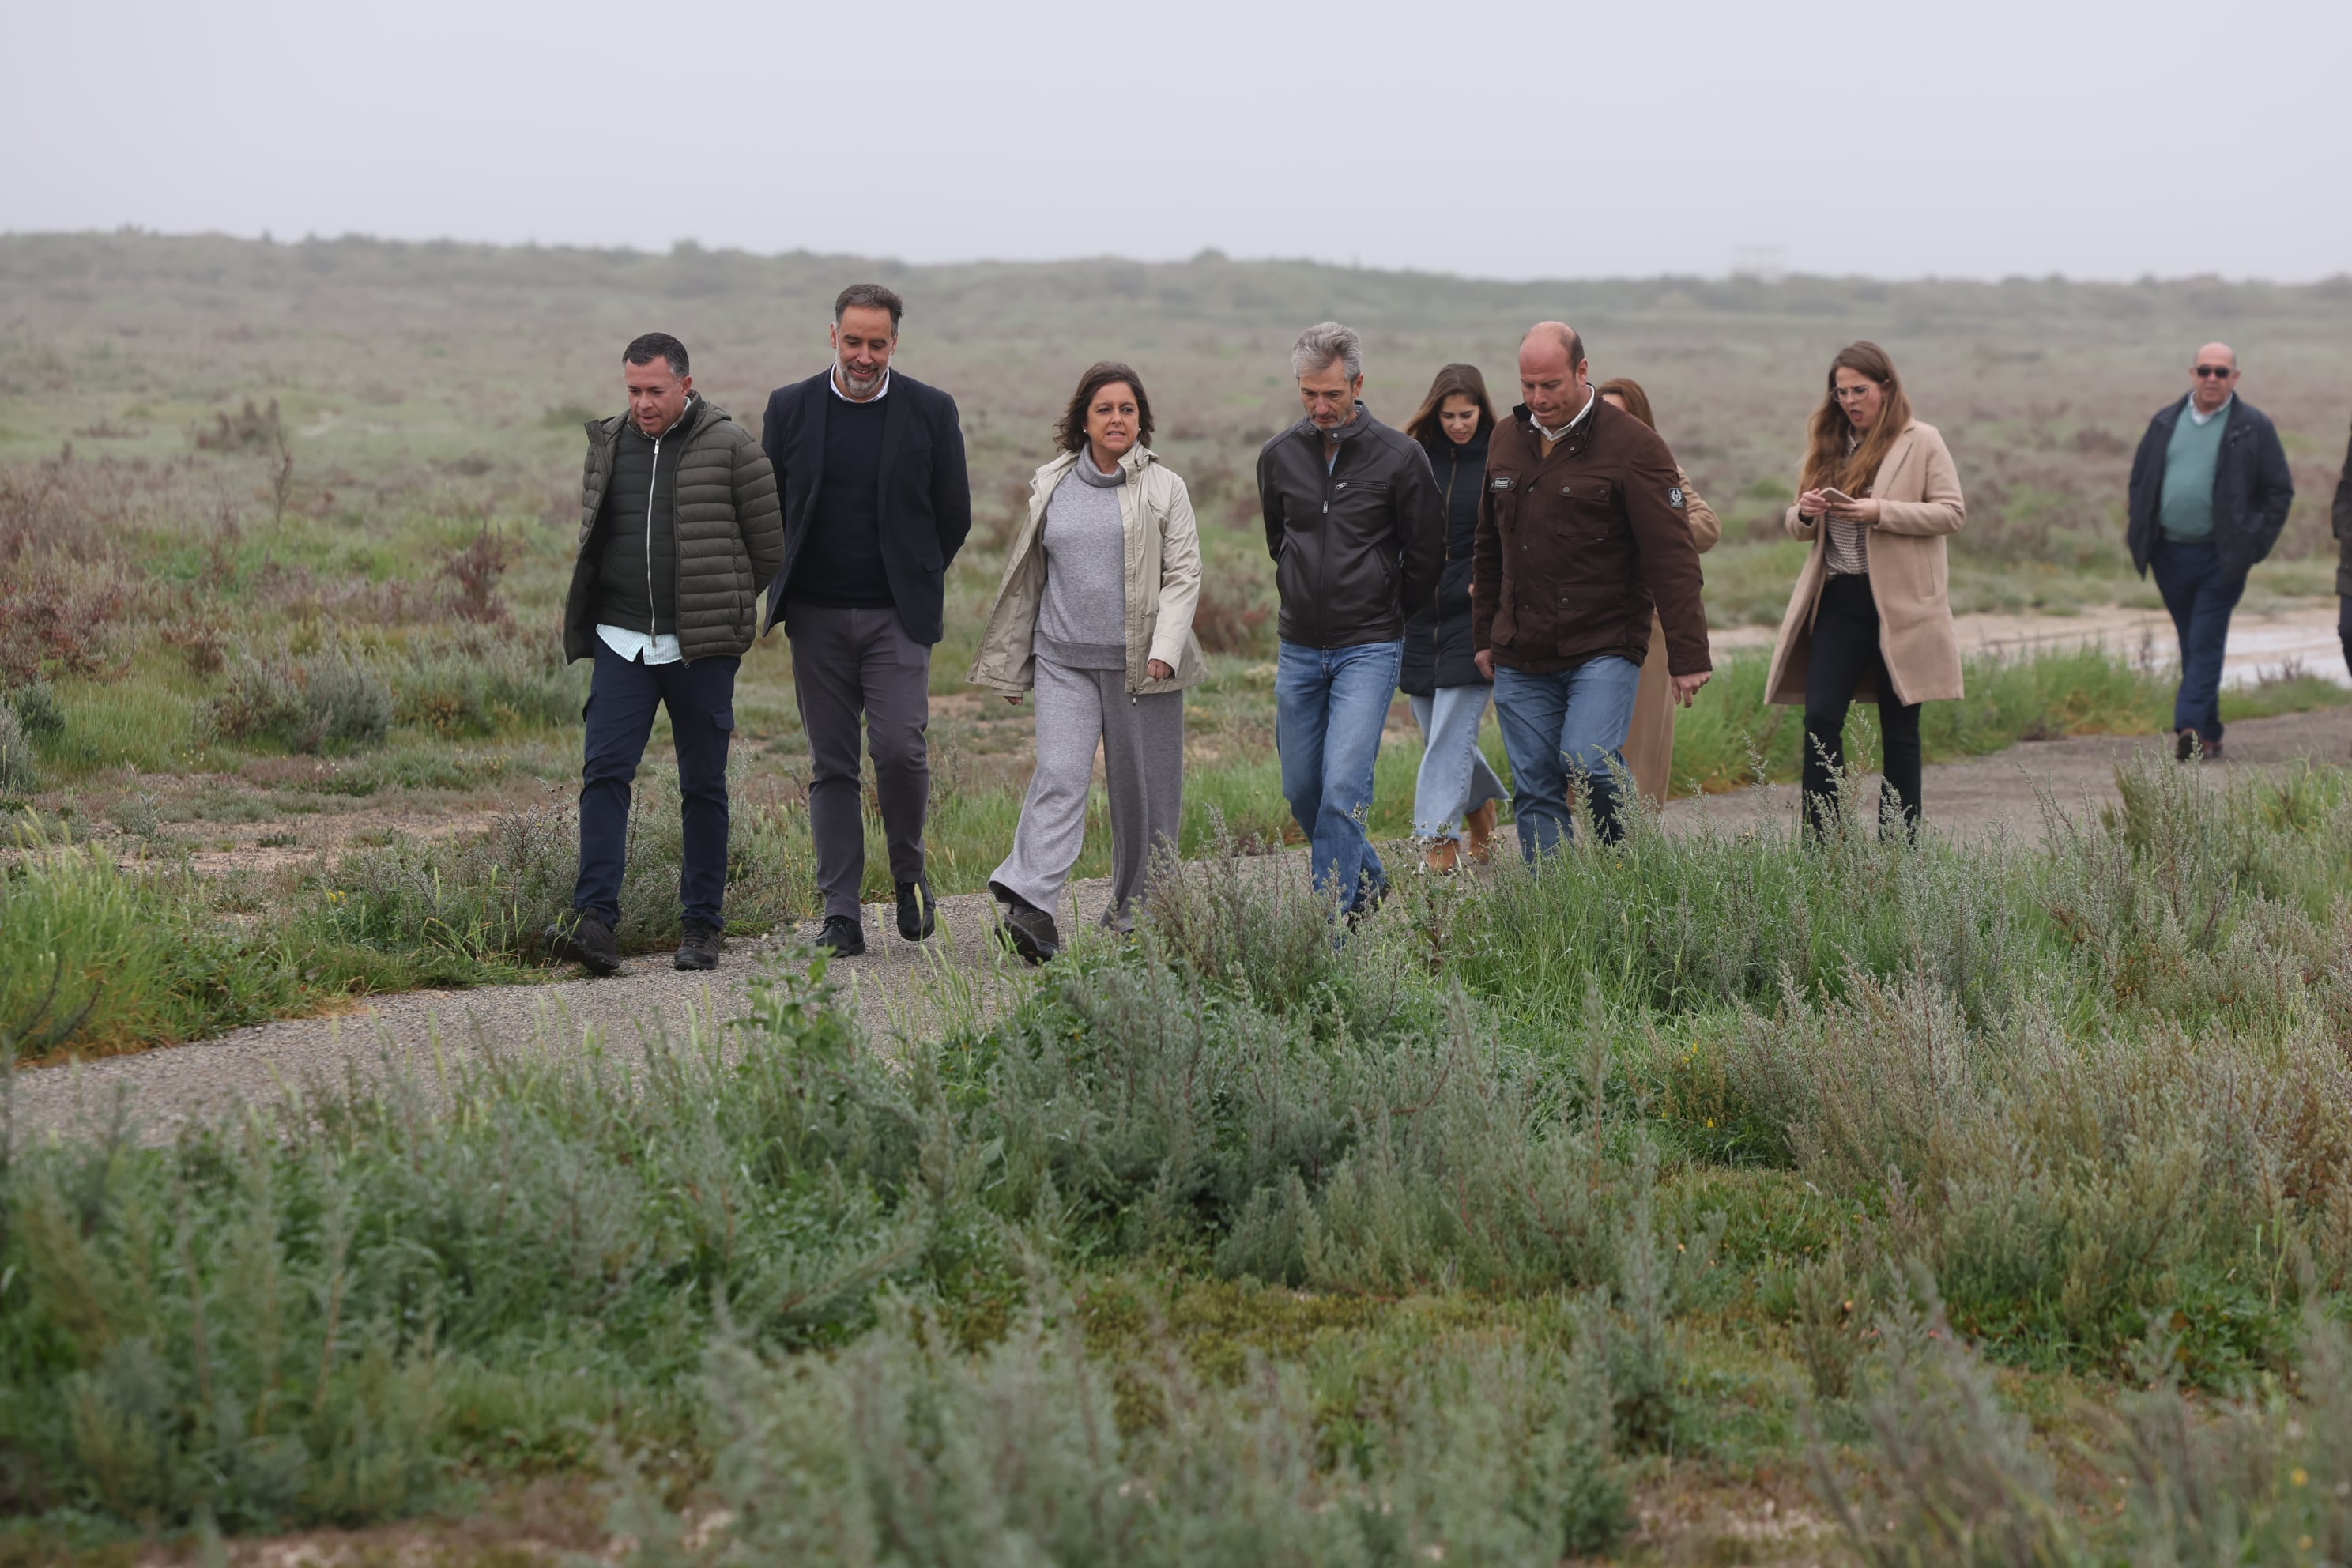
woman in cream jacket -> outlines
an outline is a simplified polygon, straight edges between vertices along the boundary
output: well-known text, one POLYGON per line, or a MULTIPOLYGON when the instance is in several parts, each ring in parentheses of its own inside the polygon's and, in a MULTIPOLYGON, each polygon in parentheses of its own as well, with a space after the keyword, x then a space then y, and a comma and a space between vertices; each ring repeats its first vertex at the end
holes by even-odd
POLYGON ((1054 910, 1082 847, 1097 747, 1104 752, 1113 839, 1113 900, 1104 923, 1129 930, 1147 886, 1154 849, 1176 845, 1181 820, 1183 689, 1206 677, 1205 660, 1192 627, 1202 572, 1195 521, 1185 486, 1149 448, 1153 421, 1141 380, 1129 366, 1104 361, 1086 372, 1055 431, 1061 453, 1035 472, 1025 522, 1014 540, 968 679, 1017 702, 1034 689, 1036 763, 1010 854, 990 878, 1005 942, 1033 964, 1052 958, 1061 946, 1054 910))
POLYGON ((1953 460, 1936 428, 1916 420, 1890 357, 1874 343, 1857 342, 1842 350, 1832 363, 1826 397, 1815 415, 1797 502, 1784 517, 1789 532, 1813 544, 1781 626, 1768 681, 1768 700, 1806 709, 1802 780, 1806 826, 1817 833, 1828 825, 1843 762, 1843 731, 1849 706, 1857 697, 1876 699, 1885 751, 1879 820, 1915 830, 1921 812, 1920 704, 1963 696, 1960 656, 1949 605, 1947 537, 1964 526, 1965 506, 1953 460))

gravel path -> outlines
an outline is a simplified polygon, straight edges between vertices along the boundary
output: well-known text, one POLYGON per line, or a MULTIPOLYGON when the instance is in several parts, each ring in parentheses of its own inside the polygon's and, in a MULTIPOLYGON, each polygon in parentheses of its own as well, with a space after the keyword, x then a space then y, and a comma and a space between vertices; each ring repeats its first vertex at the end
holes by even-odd
MULTIPOLYGON (((631 958, 614 977, 455 992, 421 992, 373 999, 348 1015, 282 1021, 239 1030, 216 1039, 91 1062, 26 1070, 15 1075, 9 1108, 17 1137, 132 1116, 143 1138, 162 1141, 188 1118, 218 1116, 244 1103, 274 1101, 285 1088, 378 1071, 387 1063, 420 1064, 541 1039, 574 1044, 594 1040, 617 1062, 640 1058, 648 1037, 677 1037, 737 1015, 761 962, 790 952, 790 939, 736 940, 715 972, 686 975, 670 969, 667 952, 631 958)), ((941 937, 919 946, 898 939, 889 905, 867 908, 868 953, 838 963, 871 1037, 883 1039, 999 1005, 1025 972, 985 939, 992 919, 984 894, 940 900, 941 937)), ((2114 766, 2135 751, 2158 746, 2155 738, 2087 737, 2019 746, 1990 757, 1927 767, 1925 805, 1931 825, 1958 835, 2040 831, 2042 789, 2063 806, 2114 799, 2114 766)), ((2305 760, 2352 762, 2352 708, 2232 724, 2227 739, 2232 768, 2305 760)), ((1731 830, 1794 821, 1796 790, 1780 785, 1669 805, 1664 817, 1670 831, 1708 822, 1731 830)), ((1106 880, 1075 883, 1061 912, 1066 932, 1098 916, 1108 894, 1106 880)))

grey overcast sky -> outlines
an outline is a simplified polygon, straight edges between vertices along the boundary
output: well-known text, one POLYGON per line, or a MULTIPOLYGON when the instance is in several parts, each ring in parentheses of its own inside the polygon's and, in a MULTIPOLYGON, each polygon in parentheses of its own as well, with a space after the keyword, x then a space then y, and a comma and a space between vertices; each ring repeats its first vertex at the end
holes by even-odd
POLYGON ((935 259, 1188 256, 1202 248, 1510 278, 1727 272, 1744 256, 1831 275, 2315 278, 2352 269, 2352 0, 1881 0, 1843 5, 1697 0, 1533 4, 1205 0, 1163 5, 681 3, 404 0, 392 4, 0 1, 20 151, 0 184, 0 228, 320 233, 666 248, 679 237, 764 252, 798 248, 935 259))

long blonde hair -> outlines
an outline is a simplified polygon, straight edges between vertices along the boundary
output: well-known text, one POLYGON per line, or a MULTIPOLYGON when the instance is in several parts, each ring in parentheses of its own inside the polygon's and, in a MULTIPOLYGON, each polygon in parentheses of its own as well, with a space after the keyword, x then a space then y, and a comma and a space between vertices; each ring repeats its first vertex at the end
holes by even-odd
POLYGON ((1828 369, 1826 397, 1811 422, 1811 446, 1804 463, 1800 491, 1831 485, 1856 497, 1866 492, 1895 440, 1912 421, 1912 408, 1894 363, 1883 348, 1862 340, 1842 348, 1828 369), (1868 432, 1856 446, 1852 424, 1836 397, 1836 373, 1849 368, 1880 384, 1884 394, 1881 413, 1868 432))

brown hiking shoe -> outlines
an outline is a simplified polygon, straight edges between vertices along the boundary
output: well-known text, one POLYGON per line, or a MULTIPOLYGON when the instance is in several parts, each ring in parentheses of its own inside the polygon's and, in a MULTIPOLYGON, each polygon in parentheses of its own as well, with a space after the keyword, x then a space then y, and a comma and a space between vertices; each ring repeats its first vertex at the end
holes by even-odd
POLYGON ((1425 852, 1425 867, 1429 872, 1442 875, 1454 873, 1457 866, 1461 851, 1460 842, 1452 838, 1442 838, 1433 842, 1425 852))
POLYGON ((1496 827, 1496 804, 1489 799, 1465 816, 1465 825, 1468 830, 1467 852, 1471 859, 1481 864, 1489 863, 1492 852, 1491 847, 1496 827))

